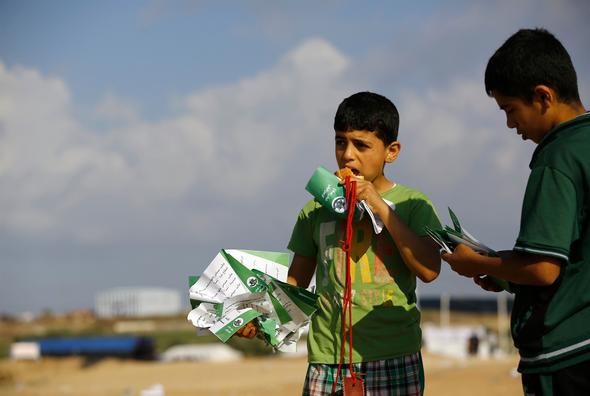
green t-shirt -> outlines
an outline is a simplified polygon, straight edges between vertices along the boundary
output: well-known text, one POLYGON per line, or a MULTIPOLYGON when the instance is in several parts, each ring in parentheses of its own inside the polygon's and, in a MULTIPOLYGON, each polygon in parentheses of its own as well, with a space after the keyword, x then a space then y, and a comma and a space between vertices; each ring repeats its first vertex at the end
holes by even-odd
POLYGON ((515 300, 512 313, 512 335, 521 355, 520 370, 525 373, 548 373, 590 359, 590 231, 589 227, 590 183, 590 115, 586 114, 559 125, 543 139, 535 151, 530 165, 531 169, 523 203, 520 231, 514 250, 520 252, 552 256, 563 260, 560 276, 553 285, 545 287, 515 285, 515 300))
MULTIPOLYGON (((351 258, 353 337, 353 362, 360 362, 387 359, 417 352, 421 346, 420 314, 416 305, 416 277, 404 264, 394 242, 386 228, 379 234, 375 234, 367 215, 361 221, 354 224, 351 251, 351 258)), ((316 259, 316 288, 319 308, 312 317, 308 338, 308 358, 311 363, 335 364, 339 362, 341 350, 341 311, 345 272, 346 256, 339 243, 344 239, 345 221, 313 200, 308 202, 300 212, 288 246, 295 254, 316 259)), ((417 234, 424 235, 424 227, 440 228, 440 224, 432 204, 424 194, 416 190, 398 184, 381 195, 396 205, 395 213, 417 234)), ((344 360, 348 363, 348 348, 344 360)))

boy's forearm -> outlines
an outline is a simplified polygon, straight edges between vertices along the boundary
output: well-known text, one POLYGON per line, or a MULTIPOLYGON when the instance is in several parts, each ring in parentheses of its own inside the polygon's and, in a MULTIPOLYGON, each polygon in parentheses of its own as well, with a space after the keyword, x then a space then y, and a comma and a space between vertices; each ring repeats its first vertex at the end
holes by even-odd
POLYGON ((427 237, 423 237, 418 235, 406 225, 392 209, 384 203, 386 207, 379 209, 377 213, 383 221, 386 228, 392 237, 405 264, 418 278, 425 282, 431 282, 439 275, 441 262, 438 248, 436 244, 427 237))
POLYGON ((306 257, 295 254, 292 261, 288 271, 287 279, 287 283, 296 286, 306 288, 308 287, 313 276, 315 272, 315 258, 310 257, 306 257))
POLYGON ((498 257, 489 257, 480 255, 478 266, 487 274, 518 284, 524 285, 545 286, 553 284, 560 274, 560 261, 557 259, 536 255, 524 254, 513 251, 503 251, 498 253, 498 257))
POLYGON ((546 256, 520 253, 513 251, 504 251, 498 252, 498 256, 485 256, 477 253, 464 245, 458 245, 452 254, 443 254, 443 259, 449 263, 454 271, 465 276, 472 277, 485 274, 509 281, 513 283, 523 285, 544 286, 551 285, 559 276, 561 263, 558 259, 546 256))

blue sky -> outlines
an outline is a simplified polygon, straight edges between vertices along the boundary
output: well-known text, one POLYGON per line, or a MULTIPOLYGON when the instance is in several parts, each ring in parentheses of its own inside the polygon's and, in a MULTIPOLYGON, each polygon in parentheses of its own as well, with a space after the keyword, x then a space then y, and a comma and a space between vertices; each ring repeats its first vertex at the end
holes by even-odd
MULTIPOLYGON (((432 198, 444 223, 449 223, 446 207, 451 206, 469 230, 495 249, 512 248, 517 231, 521 200, 533 146, 506 129, 504 116, 483 90, 483 71, 490 54, 518 28, 542 26, 555 33, 569 50, 576 66, 583 100, 590 98, 589 5, 581 0, 371 2, 155 1, 5 1, 0 2, 0 266, 0 312, 11 312, 92 308, 96 292, 118 286, 159 286, 175 288, 185 294, 186 275, 199 274, 221 248, 284 250, 300 206, 309 198, 303 187, 316 166, 334 167, 332 121, 336 107, 344 97, 364 89, 384 94, 395 102, 401 114, 399 160, 385 171, 392 180, 419 188, 432 198)), ((418 286, 421 294, 481 294, 469 280, 457 277, 444 266, 440 279, 431 284, 418 286)))

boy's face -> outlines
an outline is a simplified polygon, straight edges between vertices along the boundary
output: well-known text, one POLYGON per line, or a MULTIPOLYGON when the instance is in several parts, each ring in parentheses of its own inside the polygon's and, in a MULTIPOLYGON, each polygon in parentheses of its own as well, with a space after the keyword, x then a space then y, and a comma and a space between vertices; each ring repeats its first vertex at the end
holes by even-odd
POLYGON ((336 131, 335 138, 335 152, 336 158, 339 168, 350 168, 356 176, 363 176, 365 180, 373 182, 378 178, 383 175, 383 168, 386 163, 395 161, 399 152, 400 146, 398 142, 394 142, 387 146, 377 136, 374 132, 353 130, 346 132, 336 131))
POLYGON ((529 139, 538 144, 551 129, 552 125, 546 111, 542 98, 534 95, 531 103, 517 97, 502 95, 501 93, 494 91, 493 96, 501 110, 505 111, 506 117, 507 127, 511 129, 516 128, 517 133, 525 140, 529 139))

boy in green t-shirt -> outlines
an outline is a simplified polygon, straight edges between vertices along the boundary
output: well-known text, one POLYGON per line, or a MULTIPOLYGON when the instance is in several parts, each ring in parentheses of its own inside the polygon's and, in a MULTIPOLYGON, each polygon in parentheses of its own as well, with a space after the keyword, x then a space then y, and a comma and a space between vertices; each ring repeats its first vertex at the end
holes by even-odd
MULTIPOLYGON (((371 211, 383 221, 384 229, 376 235, 368 215, 354 224, 351 251, 352 321, 353 336, 352 359, 354 372, 361 375, 367 394, 422 395, 424 387, 423 370, 420 352, 421 344, 420 317, 416 302, 416 276, 425 282, 430 282, 438 276, 440 269, 439 247, 424 233, 424 226, 441 227, 433 205, 423 193, 390 180, 384 175, 384 166, 395 161, 400 151, 400 144, 397 140, 399 115, 394 104, 383 96, 369 92, 359 92, 345 99, 338 108, 334 119, 336 161, 339 168, 349 168, 355 176, 350 177, 356 182, 357 200, 366 202, 371 211)), ((345 239, 345 221, 315 200, 310 200, 302 209, 293 230, 288 247, 295 253, 287 276, 289 283, 307 288, 314 274, 316 278, 316 291, 319 295, 317 312, 312 315, 308 337, 308 370, 302 395, 330 395, 341 357, 344 354, 344 364, 336 388, 341 393, 342 378, 349 376, 349 341, 342 351, 341 316, 346 268, 346 255, 340 243, 345 239)))
POLYGON ((499 291, 481 274, 488 274, 510 281, 515 294, 511 323, 512 336, 521 356, 519 367, 525 395, 590 395, 590 264, 590 116, 585 110, 579 98, 576 73, 566 48, 550 33, 543 29, 522 29, 510 37, 489 60, 485 75, 486 91, 506 114, 508 128, 514 128, 524 140, 530 139, 537 145, 530 164, 531 171, 524 196, 519 235, 513 250, 500 252, 498 257, 489 257, 478 254, 465 245, 458 245, 452 254, 443 253, 442 257, 459 274, 473 278, 485 290, 499 291))

